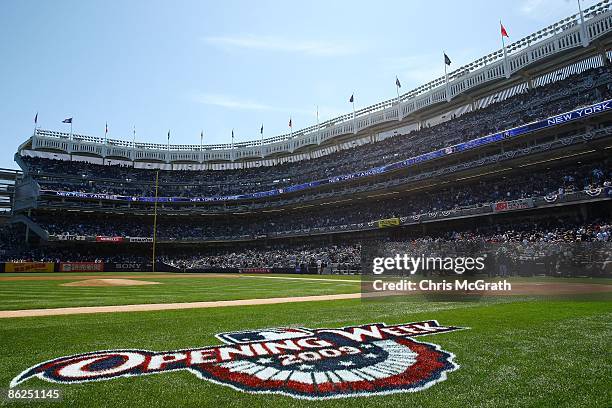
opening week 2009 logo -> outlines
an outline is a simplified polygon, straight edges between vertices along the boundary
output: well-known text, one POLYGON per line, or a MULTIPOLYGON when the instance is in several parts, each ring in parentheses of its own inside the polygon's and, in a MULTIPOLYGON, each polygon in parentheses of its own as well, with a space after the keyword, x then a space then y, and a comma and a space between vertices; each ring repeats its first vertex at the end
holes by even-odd
POLYGON ((223 333, 217 336, 225 345, 160 352, 133 349, 100 351, 57 358, 29 368, 13 379, 10 387, 15 387, 33 377, 52 382, 71 384, 183 370, 190 371, 199 378, 246 392, 280 394, 297 398, 320 399, 377 395, 423 390, 446 379, 447 373, 460 367, 453 361, 455 355, 441 349, 438 345, 417 341, 414 337, 454 331, 462 328, 451 326, 442 326, 434 320, 395 325, 377 323, 351 327, 310 329, 302 328, 276 328, 223 333))

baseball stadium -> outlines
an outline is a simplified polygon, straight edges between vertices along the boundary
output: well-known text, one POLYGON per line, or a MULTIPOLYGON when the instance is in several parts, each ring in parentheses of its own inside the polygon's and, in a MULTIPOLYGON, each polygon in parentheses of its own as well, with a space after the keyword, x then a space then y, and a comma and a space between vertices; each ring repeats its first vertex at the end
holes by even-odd
POLYGON ((459 65, 451 48, 439 53, 440 77, 433 74, 410 91, 400 74, 390 79, 397 96, 361 108, 358 92, 346 92, 345 113, 315 121, 295 130, 293 116, 286 133, 265 137, 263 124, 248 138, 216 143, 208 143, 203 130, 196 144, 173 144, 174 132, 163 129, 163 142, 148 140, 131 128, 123 137, 110 137, 108 121, 103 135, 81 134, 72 115, 45 126, 36 111, 32 131, 17 136, 12 165, 0 170, 0 406, 123 407, 380 407, 611 407, 612 400, 612 2, 578 3, 574 12, 519 39, 503 21, 496 34, 503 47, 459 65))

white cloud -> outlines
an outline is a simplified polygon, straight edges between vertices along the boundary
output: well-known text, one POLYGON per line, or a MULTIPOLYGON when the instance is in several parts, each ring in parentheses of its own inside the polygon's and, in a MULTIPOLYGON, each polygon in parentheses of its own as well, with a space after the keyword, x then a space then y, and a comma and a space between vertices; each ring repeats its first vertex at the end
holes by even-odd
MULTIPOLYGON (((197 103, 225 108, 229 109, 259 111, 282 112, 290 114, 313 115, 311 116, 316 117, 316 109, 314 106, 312 110, 305 109, 275 106, 256 101, 251 99, 243 98, 238 98, 230 95, 210 93, 197 93, 192 96, 192 100, 197 103)), ((328 114, 334 111, 331 108, 325 107, 320 108, 320 113, 324 112, 328 114)))
POLYGON ((226 48, 239 48, 275 52, 298 53, 315 56, 337 56, 353 54, 357 51, 355 47, 344 44, 336 44, 320 41, 294 40, 284 38, 269 36, 259 36, 247 35, 245 36, 213 36, 205 37, 203 41, 216 46, 226 48))
MULTIPOLYGON (((221 94, 203 93, 192 94, 192 100, 197 103, 229 109, 237 110, 260 111, 279 113, 286 115, 283 120, 293 117, 294 129, 296 130, 316 124, 316 117, 317 107, 313 105, 311 109, 274 106, 248 99, 243 99, 221 94)), ((341 109, 327 105, 318 105, 319 119, 321 123, 345 114, 349 113, 350 109, 341 109)))
POLYGON ((231 109, 246 110, 269 111, 275 111, 280 109, 275 107, 255 101, 246 99, 241 99, 226 95, 221 94, 201 93, 193 95, 193 100, 198 103, 222 107, 231 109))
POLYGON ((536 11, 542 9, 544 5, 550 1, 544 0, 525 0, 519 5, 519 10, 524 14, 530 15, 536 11))

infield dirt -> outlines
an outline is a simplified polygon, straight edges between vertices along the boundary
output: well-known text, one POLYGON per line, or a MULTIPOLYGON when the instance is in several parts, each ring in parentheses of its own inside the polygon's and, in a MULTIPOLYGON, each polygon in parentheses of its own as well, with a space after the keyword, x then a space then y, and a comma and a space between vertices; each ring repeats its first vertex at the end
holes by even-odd
POLYGON ((156 284, 160 284, 160 282, 146 281, 142 280, 124 279, 89 279, 85 280, 61 284, 60 286, 81 287, 92 287, 127 286, 152 285, 156 284))

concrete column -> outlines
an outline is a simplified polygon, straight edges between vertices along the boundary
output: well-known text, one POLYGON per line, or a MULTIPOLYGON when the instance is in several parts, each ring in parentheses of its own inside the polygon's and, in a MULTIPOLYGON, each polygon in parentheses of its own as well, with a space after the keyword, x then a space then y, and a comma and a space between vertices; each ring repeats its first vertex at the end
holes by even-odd
POLYGON ((600 53, 604 66, 609 66, 611 65, 611 61, 610 60, 607 56, 607 54, 605 50, 601 50, 600 53))

